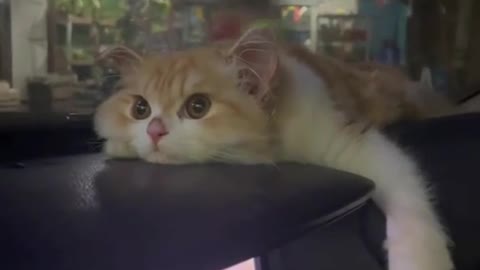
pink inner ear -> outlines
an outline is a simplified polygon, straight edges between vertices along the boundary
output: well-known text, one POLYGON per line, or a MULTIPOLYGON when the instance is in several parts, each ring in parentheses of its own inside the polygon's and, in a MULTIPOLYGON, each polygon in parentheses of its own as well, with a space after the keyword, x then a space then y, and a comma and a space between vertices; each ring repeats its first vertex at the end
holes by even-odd
POLYGON ((251 70, 252 69, 245 68, 238 71, 238 82, 237 87, 250 95, 255 96, 259 95, 261 88, 261 84, 260 80, 257 75, 254 74, 251 70))
POLYGON ((277 64, 277 59, 275 53, 264 48, 251 48, 246 48, 239 54, 238 58, 240 62, 238 77, 239 81, 239 87, 241 90, 246 92, 250 95, 254 96, 260 101, 270 89, 270 83, 275 73, 277 64))
POLYGON ((275 56, 273 52, 265 51, 246 50, 241 54, 241 58, 245 60, 248 63, 253 65, 252 68, 258 73, 261 78, 266 80, 270 80, 275 70, 276 66, 276 60, 275 56))
POLYGON ((245 60, 245 61, 250 63, 253 62, 253 63, 257 62, 260 57, 260 55, 257 51, 251 50, 246 50, 244 51, 243 51, 240 57, 245 60))
POLYGON ((97 56, 98 61, 103 61, 107 59, 112 59, 119 68, 137 64, 142 61, 142 57, 138 53, 133 50, 121 45, 108 48, 100 53, 98 57, 97 56))
POLYGON ((271 89, 271 82, 277 69, 278 63, 278 52, 271 32, 265 29, 256 29, 254 28, 247 31, 237 42, 231 49, 229 54, 234 60, 234 64, 238 70, 238 87, 243 91, 255 97, 258 101, 262 101, 268 94, 271 89))

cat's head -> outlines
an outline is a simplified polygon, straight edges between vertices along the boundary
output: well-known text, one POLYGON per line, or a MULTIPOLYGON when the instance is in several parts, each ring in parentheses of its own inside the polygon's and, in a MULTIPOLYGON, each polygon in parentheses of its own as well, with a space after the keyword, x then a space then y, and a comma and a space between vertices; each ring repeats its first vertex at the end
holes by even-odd
POLYGON ((220 44, 166 55, 148 56, 140 56, 124 48, 109 54, 116 56, 122 66, 123 78, 120 90, 100 105, 95 116, 95 128, 99 136, 106 139, 106 152, 115 157, 130 157, 137 156, 152 162, 167 163, 179 163, 202 162, 213 160, 239 162, 265 162, 271 158, 270 102, 272 98, 272 84, 275 78, 278 64, 278 55, 269 31, 258 29, 250 29, 237 41, 230 44, 220 44))

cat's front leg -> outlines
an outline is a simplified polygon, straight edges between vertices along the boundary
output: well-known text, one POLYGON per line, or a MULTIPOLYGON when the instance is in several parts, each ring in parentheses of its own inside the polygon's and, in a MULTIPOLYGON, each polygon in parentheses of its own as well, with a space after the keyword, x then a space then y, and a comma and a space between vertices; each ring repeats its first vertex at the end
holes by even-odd
POLYGON ((386 247, 388 251, 388 262, 389 270, 453 270, 454 268, 447 246, 448 245, 447 238, 435 216, 430 213, 416 210, 416 209, 400 209, 387 211, 387 234, 386 247))
POLYGON ((189 161, 188 159, 179 159, 167 154, 159 152, 153 152, 143 157, 143 159, 147 161, 147 162, 160 164, 169 165, 178 165, 194 163, 193 161, 189 161))
POLYGON ((365 136, 360 147, 347 154, 356 156, 347 167, 350 171, 364 176, 376 182, 376 190, 374 194, 374 199, 386 215, 387 221, 387 233, 386 246, 388 253, 388 260, 389 270, 453 270, 454 268, 449 249, 449 240, 434 210, 426 184, 414 160, 404 153, 401 149, 378 132, 369 131, 365 136))
POLYGON ((117 158, 128 159, 138 158, 138 154, 132 146, 127 142, 123 141, 111 140, 107 140, 104 145, 104 153, 113 158, 117 158))

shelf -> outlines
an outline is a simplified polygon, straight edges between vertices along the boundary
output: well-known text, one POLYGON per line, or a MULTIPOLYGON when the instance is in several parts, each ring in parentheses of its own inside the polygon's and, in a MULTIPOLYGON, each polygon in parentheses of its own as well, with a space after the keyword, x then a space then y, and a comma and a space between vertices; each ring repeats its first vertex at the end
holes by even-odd
POLYGON ((181 1, 177 1, 180 2, 181 4, 194 5, 209 5, 220 4, 221 2, 221 0, 183 0, 181 1))
POLYGON ((281 6, 291 5, 304 6, 311 6, 320 4, 325 1, 321 0, 274 0, 272 4, 274 5, 281 6))
POLYGON ((109 27, 114 27, 116 24, 114 20, 108 20, 104 19, 102 20, 94 21, 93 18, 87 17, 82 17, 71 15, 61 14, 57 14, 56 17, 56 23, 59 24, 66 25, 69 23, 71 23, 75 25, 80 25, 89 26, 93 24, 95 22, 99 24, 100 26, 109 27))
POLYGON ((69 63, 73 66, 90 66, 95 64, 93 60, 73 60, 69 63))
POLYGON ((368 41, 321 41, 321 38, 318 43, 319 46, 326 46, 330 45, 337 46, 341 46, 349 44, 356 45, 368 46, 368 41))
POLYGON ((291 31, 305 32, 309 32, 310 30, 310 26, 308 25, 303 24, 299 25, 289 24, 285 24, 281 26, 283 26, 283 29, 291 31))
POLYGON ((369 20, 369 18, 368 16, 352 14, 319 14, 318 16, 319 20, 320 18, 335 19, 364 19, 369 20))

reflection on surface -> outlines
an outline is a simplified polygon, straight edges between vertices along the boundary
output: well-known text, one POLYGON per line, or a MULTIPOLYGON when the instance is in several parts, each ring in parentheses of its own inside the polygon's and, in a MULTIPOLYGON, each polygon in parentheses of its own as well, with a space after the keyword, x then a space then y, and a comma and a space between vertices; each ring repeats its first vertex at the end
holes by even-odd
POLYGON ((253 259, 246 261, 230 268, 224 270, 256 270, 255 268, 255 264, 253 259))

